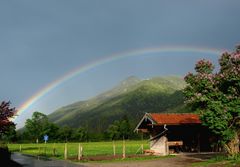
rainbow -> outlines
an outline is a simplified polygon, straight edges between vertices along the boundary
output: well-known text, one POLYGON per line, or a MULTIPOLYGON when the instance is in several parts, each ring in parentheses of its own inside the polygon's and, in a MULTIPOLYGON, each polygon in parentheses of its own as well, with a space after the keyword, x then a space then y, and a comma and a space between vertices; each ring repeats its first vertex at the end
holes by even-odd
POLYGON ((21 105, 20 106, 17 111, 16 115, 12 120, 14 121, 21 113, 25 111, 29 108, 44 96, 50 92, 52 90, 53 90, 63 84, 70 79, 74 77, 91 69, 110 62, 122 59, 129 57, 133 57, 143 55, 154 53, 158 53, 181 52, 195 52, 199 53, 216 55, 220 55, 224 50, 209 48, 189 47, 179 46, 175 47, 171 46, 173 47, 163 47, 147 48, 134 50, 121 53, 114 54, 92 62, 83 66, 81 66, 67 73, 58 79, 54 81, 47 85, 36 93, 21 105))

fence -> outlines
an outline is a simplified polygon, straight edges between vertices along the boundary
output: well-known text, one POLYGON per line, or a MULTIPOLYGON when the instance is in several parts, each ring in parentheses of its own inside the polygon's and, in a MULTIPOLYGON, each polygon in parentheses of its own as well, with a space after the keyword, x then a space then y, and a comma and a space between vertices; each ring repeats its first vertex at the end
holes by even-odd
POLYGON ((53 143, 25 144, 10 144, 9 146, 10 150, 15 151, 22 152, 26 154, 45 156, 52 157, 57 157, 61 159, 74 159, 79 160, 88 158, 99 157, 97 156, 108 157, 125 158, 129 156, 138 155, 139 155, 143 154, 143 150, 145 149, 149 149, 149 145, 147 141, 132 141, 124 140, 124 141, 102 142, 98 142, 76 143, 53 143))

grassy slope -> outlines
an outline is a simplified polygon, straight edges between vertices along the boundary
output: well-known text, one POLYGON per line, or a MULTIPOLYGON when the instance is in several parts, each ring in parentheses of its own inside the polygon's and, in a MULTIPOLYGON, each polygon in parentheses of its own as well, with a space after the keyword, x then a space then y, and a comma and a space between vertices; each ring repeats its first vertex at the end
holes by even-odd
POLYGON ((99 95, 94 98, 87 101, 78 102, 61 108, 49 116, 50 120, 60 125, 68 125, 72 127, 76 127, 87 126, 90 131, 95 132, 101 132, 107 128, 109 124, 113 123, 115 119, 116 120, 120 119, 124 116, 127 116, 129 119, 132 127, 134 127, 142 116, 147 112, 186 112, 186 109, 183 105, 183 96, 181 91, 185 85, 184 81, 178 77, 159 77, 153 78, 149 80, 140 80, 134 77, 130 77, 119 85, 111 90, 99 95))

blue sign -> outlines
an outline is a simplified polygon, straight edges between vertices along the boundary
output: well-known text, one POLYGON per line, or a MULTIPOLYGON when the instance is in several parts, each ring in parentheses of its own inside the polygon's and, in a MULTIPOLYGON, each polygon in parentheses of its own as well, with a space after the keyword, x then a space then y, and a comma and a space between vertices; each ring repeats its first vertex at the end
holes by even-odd
POLYGON ((48 136, 46 135, 44 135, 44 141, 46 142, 48 140, 48 136))

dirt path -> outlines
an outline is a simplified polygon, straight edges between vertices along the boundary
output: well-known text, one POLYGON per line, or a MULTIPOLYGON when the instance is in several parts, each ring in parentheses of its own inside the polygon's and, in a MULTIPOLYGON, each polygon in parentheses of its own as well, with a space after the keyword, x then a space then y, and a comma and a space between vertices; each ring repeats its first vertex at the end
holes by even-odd
POLYGON ((201 162, 214 156, 214 154, 186 154, 178 155, 175 157, 169 157, 160 159, 150 160, 138 161, 126 162, 96 163, 75 163, 67 161, 61 160, 53 160, 49 159, 49 160, 36 159, 36 157, 28 156, 23 155, 18 153, 14 153, 11 158, 20 164, 24 167, 191 167, 191 164, 195 162, 201 162))
POLYGON ((192 163, 197 162, 201 162, 208 158, 212 156, 213 155, 205 154, 200 155, 198 154, 186 154, 182 155, 177 155, 176 157, 170 158, 166 158, 155 160, 138 161, 134 162, 127 162, 109 163, 94 163, 84 164, 84 166, 91 167, 132 167, 186 167, 191 166, 192 163))

